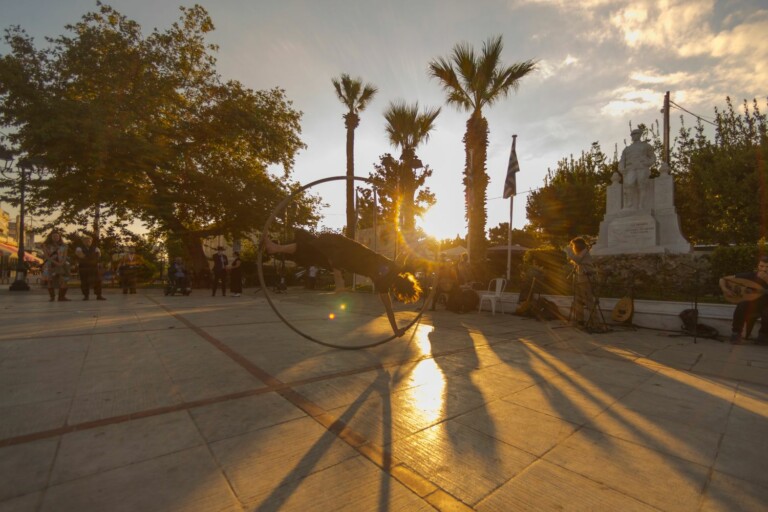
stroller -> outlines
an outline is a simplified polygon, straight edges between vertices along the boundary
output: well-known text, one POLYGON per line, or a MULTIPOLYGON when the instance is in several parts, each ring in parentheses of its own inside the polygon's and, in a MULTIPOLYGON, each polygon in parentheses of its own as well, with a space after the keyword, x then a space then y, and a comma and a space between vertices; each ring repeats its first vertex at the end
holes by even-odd
POLYGON ((164 296, 180 294, 187 296, 192 292, 188 275, 188 274, 185 270, 176 268, 173 263, 168 270, 168 277, 166 281, 166 285, 164 291, 164 296))

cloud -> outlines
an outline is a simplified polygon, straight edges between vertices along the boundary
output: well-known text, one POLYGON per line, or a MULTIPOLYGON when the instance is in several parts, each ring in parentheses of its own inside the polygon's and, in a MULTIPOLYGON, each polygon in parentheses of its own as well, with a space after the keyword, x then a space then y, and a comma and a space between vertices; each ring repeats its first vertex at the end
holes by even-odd
POLYGON ((630 79, 640 83, 653 84, 674 85, 684 83, 690 80, 692 76, 691 73, 681 71, 667 74, 663 74, 650 69, 648 70, 638 71, 630 73, 630 79))
POLYGON ((559 62, 553 62, 544 58, 538 62, 538 73, 543 80, 559 74, 566 68, 573 67, 579 64, 580 59, 569 54, 559 62))
POLYGON ((601 108, 601 114, 613 117, 623 117, 629 114, 645 111, 651 109, 655 109, 662 104, 662 99, 660 93, 655 90, 642 88, 638 89, 630 87, 624 87, 614 91, 611 96, 616 97, 601 108))

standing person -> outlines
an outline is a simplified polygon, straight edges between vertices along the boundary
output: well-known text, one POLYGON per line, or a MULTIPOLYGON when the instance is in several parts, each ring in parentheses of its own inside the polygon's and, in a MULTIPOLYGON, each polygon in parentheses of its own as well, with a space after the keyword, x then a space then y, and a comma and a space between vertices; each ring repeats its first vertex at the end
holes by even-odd
POLYGON ((70 301, 66 297, 70 266, 67 253, 67 246, 64 242, 60 232, 56 230, 52 230, 43 242, 42 246, 45 258, 42 269, 42 275, 47 285, 51 302, 56 299, 56 289, 58 289, 58 301, 70 301))
POLYGON ((241 266, 240 253, 234 250, 233 255, 233 261, 229 267, 230 275, 230 287, 233 297, 240 297, 242 292, 242 271, 241 266))
POLYGON ((220 245, 217 249, 217 253, 213 255, 213 281, 212 296, 215 296, 219 283, 221 284, 222 296, 226 296, 226 273, 228 265, 228 259, 224 252, 224 248, 220 245))
POLYGON ((344 287, 341 270, 364 275, 372 280, 386 311, 388 319, 395 335, 399 337, 404 335, 406 330, 397 326, 389 293, 391 290, 397 299, 405 303, 416 302, 423 291, 413 274, 404 271, 393 261, 361 244, 342 235, 334 233, 322 233, 316 236, 304 230, 295 229, 295 242, 281 245, 269 240, 265 233, 263 240, 263 246, 268 254, 280 253, 293 255, 296 262, 303 266, 317 265, 333 271, 335 278, 337 291, 341 291, 344 287))
POLYGON ((594 302, 591 280, 595 272, 595 268, 591 256, 588 244, 582 237, 572 239, 566 251, 569 262, 573 267, 572 273, 574 281, 574 298, 572 306, 573 315, 571 319, 572 323, 576 325, 584 325, 584 307, 591 308, 594 302))
POLYGON ((756 344, 763 345, 768 344, 768 294, 768 260, 768 256, 761 256, 758 261, 756 271, 740 273, 724 277, 719 280, 720 287, 727 298, 733 299, 737 295, 728 287, 730 279, 737 278, 744 279, 754 282, 763 290, 763 294, 758 298, 753 300, 742 300, 737 304, 733 314, 732 323, 732 332, 730 340, 732 344, 742 344, 742 334, 745 324, 749 318, 761 317, 761 325, 756 344))
POLYGON ((317 280, 318 272, 319 268, 315 265, 310 265, 307 271, 307 288, 313 290, 315 289, 317 280))
POLYGON ((135 247, 129 247, 125 255, 122 257, 119 269, 123 294, 135 294, 138 274, 138 272, 142 264, 140 256, 135 254, 135 247))
POLYGON ((459 262, 458 260, 456 267, 456 273, 458 278, 459 286, 470 287, 475 280, 471 266, 469 262, 469 255, 465 253, 460 256, 459 262))
POLYGON ((83 294, 83 300, 89 300, 89 293, 92 286, 98 300, 107 300, 102 296, 101 277, 99 271, 99 261, 101 254, 100 249, 93 244, 93 238, 85 235, 82 239, 83 245, 76 248, 76 255, 79 260, 79 271, 81 282, 81 290, 83 294))

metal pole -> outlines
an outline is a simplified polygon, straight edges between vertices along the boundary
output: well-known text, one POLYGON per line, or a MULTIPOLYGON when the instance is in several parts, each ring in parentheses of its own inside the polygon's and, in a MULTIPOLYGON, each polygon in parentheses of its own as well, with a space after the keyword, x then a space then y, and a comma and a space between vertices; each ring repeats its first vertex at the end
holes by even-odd
POLYGON ((21 164, 17 166, 20 173, 20 203, 19 218, 18 233, 19 237, 16 272, 15 280, 9 288, 10 291, 29 291, 30 288, 26 281, 26 267, 24 262, 25 248, 24 240, 25 234, 25 228, 24 224, 25 216, 25 196, 26 182, 25 165, 21 164))
POLYGON ((510 198, 510 203, 509 224, 507 246, 508 244, 507 255, 507 267, 506 278, 509 283, 511 276, 511 260, 512 230, 513 214, 514 194, 510 198))
POLYGON ((664 98, 663 115, 663 160, 668 166, 670 163, 670 92, 666 91, 664 98))
MULTIPOLYGON (((509 223, 508 236, 507 263, 507 270, 506 277, 508 283, 511 278, 511 244, 513 223, 514 193, 510 197, 510 206, 509 223)), ((514 152, 516 149, 516 141, 517 135, 512 135, 513 139, 512 151, 514 152)))

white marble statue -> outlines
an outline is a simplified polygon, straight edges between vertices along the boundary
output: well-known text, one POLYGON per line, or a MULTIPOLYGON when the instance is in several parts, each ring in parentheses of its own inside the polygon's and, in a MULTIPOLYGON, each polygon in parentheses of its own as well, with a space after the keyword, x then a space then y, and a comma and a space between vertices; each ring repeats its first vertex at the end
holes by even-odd
POLYGON ((657 163, 652 146, 648 143, 640 140, 642 129, 636 129, 631 132, 633 143, 622 152, 618 173, 614 173, 606 190, 606 210, 603 220, 600 224, 598 241, 590 251, 593 256, 656 253, 688 253, 692 248, 681 234, 679 221, 674 202, 674 179, 666 163, 659 163, 659 177, 650 178, 650 169, 657 163))
POLYGON ((655 164, 656 160, 653 148, 648 142, 639 140, 644 130, 636 128, 631 131, 632 144, 623 150, 619 164, 619 171, 622 175, 623 193, 623 209, 630 210, 653 208, 648 196, 648 187, 651 167, 655 164))

